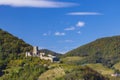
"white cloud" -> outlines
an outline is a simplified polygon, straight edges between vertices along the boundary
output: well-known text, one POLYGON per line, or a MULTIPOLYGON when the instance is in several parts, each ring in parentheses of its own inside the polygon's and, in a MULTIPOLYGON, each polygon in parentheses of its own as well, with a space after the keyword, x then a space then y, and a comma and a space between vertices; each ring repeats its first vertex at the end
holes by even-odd
POLYGON ((58 36, 62 36, 67 35, 63 32, 55 32, 55 35, 58 36))
POLYGON ((43 33, 43 36, 47 36, 51 35, 51 31, 45 33, 43 33))
POLYGON ((71 40, 67 39, 69 40, 63 40, 57 42, 59 43, 72 43, 76 41, 71 40))
POLYGON ((65 42, 70 43, 75 42, 72 40, 65 40, 65 42))
POLYGON ((43 36, 47 36, 48 34, 47 33, 43 33, 43 36))
POLYGON ((79 21, 76 25, 77 27, 81 27, 85 26, 85 22, 83 22, 79 21))
POLYGON ((75 30, 75 27, 70 27, 68 28, 63 29, 67 31, 74 30, 75 30))
POLYGON ((81 34, 81 31, 76 32, 79 34, 81 34))
POLYGON ((45 8, 55 8, 68 7, 77 5, 78 4, 67 2, 60 2, 53 0, 0 0, 0 5, 4 5, 16 7, 32 7, 45 8))
POLYGON ((94 15, 103 15, 101 13, 95 12, 73 12, 66 14, 69 15, 75 15, 78 16, 76 15, 81 16, 94 15))

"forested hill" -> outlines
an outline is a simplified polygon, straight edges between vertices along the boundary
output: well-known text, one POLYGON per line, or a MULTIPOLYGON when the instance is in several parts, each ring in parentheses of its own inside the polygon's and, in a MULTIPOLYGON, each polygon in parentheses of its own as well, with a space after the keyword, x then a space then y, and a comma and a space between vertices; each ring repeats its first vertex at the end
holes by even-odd
MULTIPOLYGON (((32 49, 33 49, 31 45, 26 43, 21 39, 20 39, 17 37, 16 37, 13 35, 1 29, 0 30, 0 52, 2 53, 6 53, 4 54, 8 53, 6 54, 11 53, 25 53, 27 51, 32 51, 32 49)), ((42 50, 39 51, 41 52, 45 52, 47 54, 51 54, 56 56, 61 55, 57 53, 46 49, 42 49, 42 50)))
POLYGON ((116 61, 120 60, 120 36, 115 36, 111 37, 107 37, 99 39, 97 39, 97 40, 90 43, 77 48, 78 49, 75 49, 66 53, 64 56, 64 57, 67 56, 82 56, 87 57, 88 61, 94 62, 98 62, 107 63, 107 62, 114 63, 116 61))
POLYGON ((30 51, 32 48, 32 46, 26 43, 21 39, 18 38, 7 32, 2 30, 1 28, 0 31, 0 52, 4 53, 2 52, 7 53, 22 53, 26 51, 30 51))
MULTIPOLYGON (((25 55, 20 53, 25 53, 26 51, 30 51, 32 48, 32 46, 26 43, 21 39, 18 38, 7 32, 2 30, 1 28, 0 31, 0 78, 4 73, 4 71, 2 70, 6 69, 6 68, 8 64, 11 60, 16 60, 21 58, 25 58, 24 57, 20 55, 25 55)), ((18 61, 17 63, 19 63, 18 61)))
POLYGON ((107 56, 107 55, 111 55, 112 57, 112 54, 120 54, 120 36, 116 36, 112 37, 109 37, 98 39, 97 40, 85 45, 81 46, 76 49, 73 50, 66 53, 65 56, 85 56, 94 54, 99 52, 99 53, 103 54, 107 56))

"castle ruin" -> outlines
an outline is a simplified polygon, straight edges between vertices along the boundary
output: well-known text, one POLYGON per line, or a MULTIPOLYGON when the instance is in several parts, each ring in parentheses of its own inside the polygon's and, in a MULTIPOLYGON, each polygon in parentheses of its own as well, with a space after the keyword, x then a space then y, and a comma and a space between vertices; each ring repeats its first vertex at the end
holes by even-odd
POLYGON ((52 62, 56 62, 54 61, 58 60, 57 57, 49 54, 46 56, 45 57, 45 53, 41 53, 36 45, 34 48, 33 46, 33 51, 31 52, 26 52, 26 57, 39 57, 40 59, 49 60, 52 62))

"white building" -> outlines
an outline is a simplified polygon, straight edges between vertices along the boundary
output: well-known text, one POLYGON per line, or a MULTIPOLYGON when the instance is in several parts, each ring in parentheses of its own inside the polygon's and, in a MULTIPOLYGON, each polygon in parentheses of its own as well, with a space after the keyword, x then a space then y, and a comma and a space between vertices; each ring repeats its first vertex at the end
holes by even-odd
POLYGON ((28 52, 26 52, 26 57, 32 57, 30 56, 35 57, 40 57, 40 59, 49 60, 52 62, 57 61, 55 60, 59 60, 55 57, 57 56, 53 56, 49 54, 46 56, 45 57, 45 53, 40 53, 38 49, 38 47, 33 47, 33 52, 32 53, 28 52))

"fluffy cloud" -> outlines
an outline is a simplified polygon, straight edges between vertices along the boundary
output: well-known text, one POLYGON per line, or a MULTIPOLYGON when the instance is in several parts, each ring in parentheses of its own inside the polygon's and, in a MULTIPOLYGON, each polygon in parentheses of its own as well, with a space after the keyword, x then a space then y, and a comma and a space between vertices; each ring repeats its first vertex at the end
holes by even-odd
POLYGON ((67 35, 63 32, 55 32, 55 36, 62 36, 67 35))
POLYGON ((33 7, 46 8, 55 8, 68 7, 77 5, 78 4, 67 2, 60 2, 53 0, 0 0, 0 5, 5 5, 17 7, 33 7))
POLYGON ((85 26, 85 22, 83 22, 79 21, 76 25, 77 27, 81 27, 85 26))
POLYGON ((70 27, 68 28, 63 29, 67 31, 75 30, 75 27, 70 27))
POLYGON ((76 15, 81 16, 94 15, 103 15, 101 13, 95 12, 72 12, 67 14, 68 15, 76 15))

